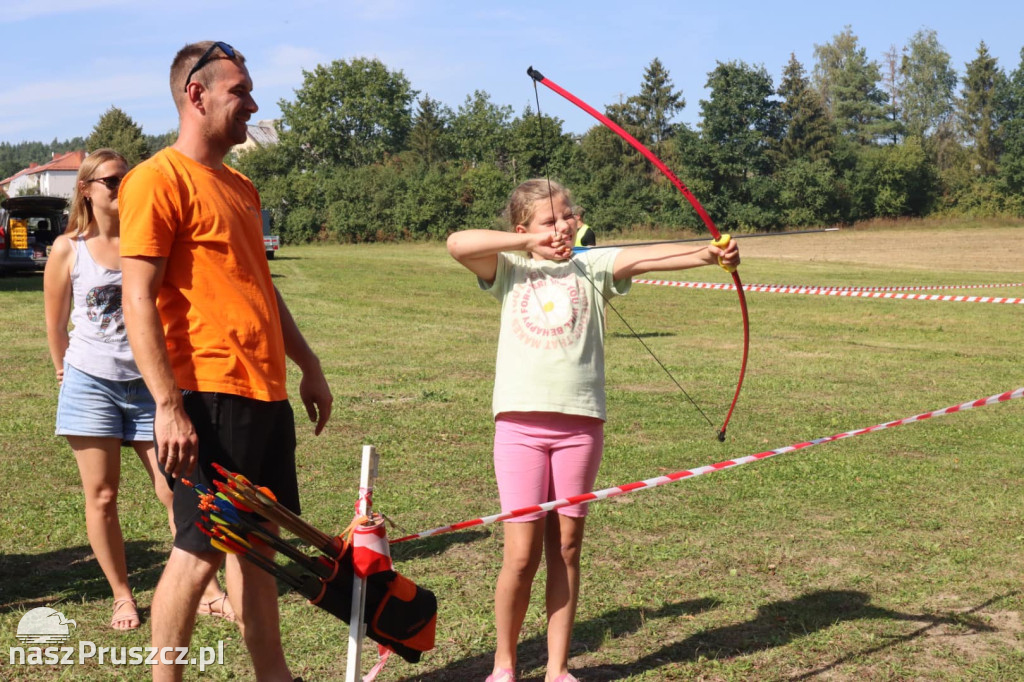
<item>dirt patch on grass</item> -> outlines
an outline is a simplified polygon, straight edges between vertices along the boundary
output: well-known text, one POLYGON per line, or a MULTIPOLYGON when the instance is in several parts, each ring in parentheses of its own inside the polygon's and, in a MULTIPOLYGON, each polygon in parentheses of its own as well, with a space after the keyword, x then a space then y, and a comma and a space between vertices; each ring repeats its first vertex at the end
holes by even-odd
POLYGON ((1024 226, 975 227, 948 228, 937 231, 932 224, 916 223, 905 226, 894 224, 868 228, 851 228, 833 232, 744 240, 740 248, 745 258, 767 258, 808 262, 860 264, 885 268, 922 269, 943 269, 1012 274, 1020 276, 1024 259, 1024 226))
POLYGON ((1003 646, 1019 651, 1024 651, 1024 644, 1021 639, 1024 628, 1020 614, 1014 611, 1000 611, 971 614, 964 611, 964 623, 948 624, 941 624, 927 631, 927 637, 938 639, 958 653, 972 660, 993 654, 998 647, 1003 646), (980 623, 982 627, 976 628, 971 627, 974 622, 980 623))

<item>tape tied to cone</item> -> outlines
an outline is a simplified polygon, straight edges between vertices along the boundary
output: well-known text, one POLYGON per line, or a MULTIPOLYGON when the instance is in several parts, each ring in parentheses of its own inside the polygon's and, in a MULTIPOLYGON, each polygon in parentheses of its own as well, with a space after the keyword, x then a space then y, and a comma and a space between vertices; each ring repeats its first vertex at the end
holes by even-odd
POLYGON ((353 550, 353 568, 356 575, 360 578, 365 578, 373 574, 393 569, 386 532, 384 520, 382 516, 375 514, 368 521, 355 527, 352 534, 353 550))

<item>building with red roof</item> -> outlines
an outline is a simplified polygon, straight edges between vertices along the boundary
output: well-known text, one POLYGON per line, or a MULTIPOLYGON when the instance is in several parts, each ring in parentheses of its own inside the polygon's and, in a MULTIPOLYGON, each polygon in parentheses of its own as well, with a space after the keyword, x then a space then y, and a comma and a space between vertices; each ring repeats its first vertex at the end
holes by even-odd
POLYGON ((54 153, 51 161, 44 164, 33 164, 4 180, 0 180, 0 188, 10 197, 29 194, 70 198, 73 193, 78 169, 88 154, 83 149, 60 154, 54 153))

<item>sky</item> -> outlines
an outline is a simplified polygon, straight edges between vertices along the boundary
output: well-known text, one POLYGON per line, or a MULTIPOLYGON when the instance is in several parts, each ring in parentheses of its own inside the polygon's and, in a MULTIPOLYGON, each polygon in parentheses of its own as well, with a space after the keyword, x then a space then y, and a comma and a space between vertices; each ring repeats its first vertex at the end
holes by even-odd
MULTIPOLYGON (((510 105, 517 115, 534 102, 533 85, 525 71, 529 65, 600 110, 639 91, 645 68, 658 57, 687 103, 675 121, 696 125, 708 75, 719 62, 740 61, 767 69, 776 87, 792 52, 810 74, 816 46, 828 43, 849 24, 870 59, 880 62, 893 45, 899 50, 921 29, 934 30, 960 76, 983 40, 1006 72, 1019 68, 1024 40, 1024 4, 1018 0, 961 0, 751 1, 702 2, 637 0, 527 0, 515 3, 492 0, 306 0, 269 2, 262 0, 4 0, 0 5, 0 31, 6 57, 0 83, 0 142, 64 140, 89 135, 102 114, 112 106, 123 110, 150 135, 175 130, 177 121, 167 82, 170 60, 185 43, 221 39, 245 53, 260 110, 253 120, 279 118, 279 100, 292 101, 305 72, 338 59, 377 58, 392 72, 401 71, 417 91, 456 109, 476 90, 487 92, 496 105, 510 105)), ((566 131, 582 133, 594 123, 586 114, 542 87, 541 112, 564 120, 566 131)))

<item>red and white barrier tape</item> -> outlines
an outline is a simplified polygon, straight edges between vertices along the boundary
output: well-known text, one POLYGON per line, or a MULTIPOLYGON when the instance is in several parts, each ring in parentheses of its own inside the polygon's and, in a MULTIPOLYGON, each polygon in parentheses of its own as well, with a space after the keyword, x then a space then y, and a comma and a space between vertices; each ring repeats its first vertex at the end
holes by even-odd
MULTIPOLYGON (((977 289, 994 288, 1017 287, 1024 286, 1024 283, 992 283, 988 284, 962 285, 909 286, 872 287, 868 286, 835 286, 825 285, 804 287, 811 289, 834 290, 865 291, 920 291, 943 290, 977 289)), ((771 286, 769 285, 756 285, 759 286, 771 286)))
MULTIPOLYGON (((1024 304, 1024 298, 984 297, 980 296, 910 294, 896 293, 885 291, 874 291, 851 289, 823 288, 808 286, 768 285, 746 284, 743 288, 748 292, 805 294, 826 296, 891 299, 989 303, 1024 304)), ((632 283, 685 288, 691 288, 717 290, 733 290, 736 285, 729 283, 688 282, 664 280, 634 279, 632 283)))
POLYGON ((813 446, 924 420, 1024 397, 1024 387, 1015 390, 877 425, 846 432, 722 462, 571 497, 423 531, 392 540, 391 544, 403 542, 475 526, 486 525, 516 517, 541 511, 549 511, 567 506, 614 497, 638 490, 653 488, 677 481, 692 478, 715 471, 732 468, 745 464, 813 446))
MULTIPOLYGON (((895 286, 883 287, 824 285, 783 285, 761 284, 746 284, 745 287, 760 288, 785 288, 830 291, 919 291, 996 288, 1017 287, 1024 286, 1024 283, 992 283, 988 284, 917 286, 895 286)), ((697 288, 705 288, 729 290, 734 289, 734 284, 707 283, 697 282, 680 282, 661 280, 635 279, 635 283, 659 284, 697 288)))

